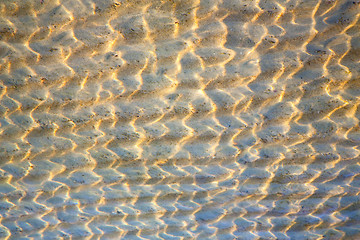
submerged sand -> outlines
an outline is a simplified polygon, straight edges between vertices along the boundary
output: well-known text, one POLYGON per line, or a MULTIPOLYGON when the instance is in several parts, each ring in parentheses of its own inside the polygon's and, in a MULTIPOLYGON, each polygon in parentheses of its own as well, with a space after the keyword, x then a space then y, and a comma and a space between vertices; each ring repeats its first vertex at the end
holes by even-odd
POLYGON ((168 0, 134 1, 92 0, 0 0, 0 239, 358 239, 360 235, 360 176, 359 155, 360 133, 359 129, 360 111, 360 48, 359 1, 325 0, 168 0))

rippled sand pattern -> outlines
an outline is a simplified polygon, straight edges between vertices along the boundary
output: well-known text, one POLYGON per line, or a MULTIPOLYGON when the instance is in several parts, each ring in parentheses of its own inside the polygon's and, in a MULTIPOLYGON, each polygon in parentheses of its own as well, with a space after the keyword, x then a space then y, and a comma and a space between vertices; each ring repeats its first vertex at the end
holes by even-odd
POLYGON ((1 0, 0 8, 0 239, 360 239, 360 146, 360 74, 360 1, 322 0, 153 0, 149 1, 65 0, 26 0, 11 1, 1 0))

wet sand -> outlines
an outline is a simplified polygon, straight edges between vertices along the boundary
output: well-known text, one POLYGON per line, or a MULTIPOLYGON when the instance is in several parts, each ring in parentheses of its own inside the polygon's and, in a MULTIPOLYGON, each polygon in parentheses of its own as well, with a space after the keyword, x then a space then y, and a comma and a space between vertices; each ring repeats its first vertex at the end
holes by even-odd
POLYGON ((0 8, 0 239, 360 239, 360 167, 359 163, 360 77, 360 2, 335 0, 244 0, 154 0, 150 1, 74 0, 1 0, 0 8))

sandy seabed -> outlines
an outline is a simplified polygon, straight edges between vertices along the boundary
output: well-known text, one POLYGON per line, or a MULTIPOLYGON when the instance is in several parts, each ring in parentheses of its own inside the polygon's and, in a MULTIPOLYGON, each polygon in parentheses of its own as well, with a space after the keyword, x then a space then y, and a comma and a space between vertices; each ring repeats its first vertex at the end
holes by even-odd
POLYGON ((347 239, 360 239, 360 131, 359 127, 360 113, 360 1, 328 0, 166 0, 130 1, 96 0, 0 0, 0 239, 347 239))

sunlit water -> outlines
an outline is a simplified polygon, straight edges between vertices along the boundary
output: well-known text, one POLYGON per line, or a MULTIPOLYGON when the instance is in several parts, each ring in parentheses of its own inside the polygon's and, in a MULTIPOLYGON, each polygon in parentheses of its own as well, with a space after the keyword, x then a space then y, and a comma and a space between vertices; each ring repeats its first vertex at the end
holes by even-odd
POLYGON ((360 46, 359 1, 323 0, 153 0, 149 1, 65 0, 0 0, 0 239, 360 239, 360 171, 359 160, 360 46))

